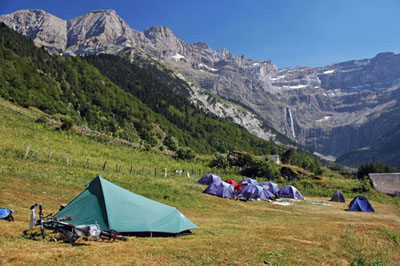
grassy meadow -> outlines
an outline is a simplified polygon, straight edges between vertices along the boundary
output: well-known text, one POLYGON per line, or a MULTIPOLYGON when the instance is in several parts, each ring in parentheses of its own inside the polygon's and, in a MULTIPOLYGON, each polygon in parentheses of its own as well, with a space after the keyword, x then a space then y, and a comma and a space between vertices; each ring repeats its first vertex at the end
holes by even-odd
MULTIPOLYGON (((191 162, 178 161, 164 155, 161 151, 145 152, 132 148, 110 144, 107 140, 83 136, 72 132, 58 131, 51 125, 34 122, 42 114, 38 111, 16 107, 0 99, 0 206, 15 210, 15 222, 0 221, 0 265, 57 265, 61 264, 120 265, 261 265, 267 263, 274 265, 395 265, 400 263, 400 200, 378 193, 371 189, 363 193, 371 202, 377 213, 361 213, 344 211, 349 204, 335 203, 325 206, 296 201, 293 206, 282 206, 264 202, 239 202, 215 197, 201 193, 205 187, 194 182, 210 169, 206 168, 209 159, 201 157, 191 162), (69 202, 83 190, 85 184, 98 174, 131 191, 176 207, 201 228, 191 235, 178 238, 142 238, 130 237, 128 242, 79 241, 74 244, 34 240, 22 233, 29 225, 30 205, 40 201, 43 205, 45 214, 56 213, 61 204, 69 202), (194 170, 194 178, 171 173, 173 169, 194 170), (30 147, 28 158, 24 158, 28 143, 30 147), (168 176, 164 177, 164 168, 168 168, 168 176), (68 154, 72 163, 67 165, 68 154), (103 172, 104 161, 108 166, 103 172), (48 160, 49 151, 53 156, 48 160)), ((293 182, 308 200, 326 202, 337 188, 343 189, 348 202, 367 185, 356 180, 346 179, 339 174, 326 169, 322 176, 312 176, 293 182)), ((238 181, 242 178, 228 171, 219 173, 223 179, 234 177, 238 181)), ((282 179, 278 181, 282 184, 290 183, 282 179)))

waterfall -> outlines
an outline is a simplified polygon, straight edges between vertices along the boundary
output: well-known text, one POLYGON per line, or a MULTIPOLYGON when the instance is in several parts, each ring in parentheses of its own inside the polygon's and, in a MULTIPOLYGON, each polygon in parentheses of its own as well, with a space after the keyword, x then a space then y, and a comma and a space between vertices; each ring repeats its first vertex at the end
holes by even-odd
POLYGON ((289 107, 287 107, 289 119, 290 126, 292 133, 293 136, 296 140, 296 136, 294 126, 294 122, 291 110, 289 107))

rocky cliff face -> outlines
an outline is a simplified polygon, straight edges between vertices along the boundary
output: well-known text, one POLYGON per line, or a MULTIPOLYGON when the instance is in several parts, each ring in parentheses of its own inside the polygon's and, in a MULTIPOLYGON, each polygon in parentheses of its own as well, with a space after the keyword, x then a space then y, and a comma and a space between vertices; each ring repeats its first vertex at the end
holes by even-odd
POLYGON ((390 114, 399 108, 400 74, 400 56, 392 53, 382 53, 371 59, 357 60, 320 67, 297 67, 278 69, 270 61, 252 60, 243 55, 234 55, 225 49, 213 50, 205 43, 188 44, 178 38, 169 28, 157 26, 150 28, 142 33, 131 28, 112 10, 94 11, 68 21, 64 21, 42 11, 34 10, 23 10, 8 15, 0 16, 0 20, 16 30, 33 38, 36 44, 45 46, 49 51, 66 54, 116 53, 123 49, 130 49, 134 52, 146 53, 167 63, 187 79, 192 80, 200 87, 232 101, 237 102, 252 110, 267 124, 297 142, 311 147, 322 154, 339 156, 347 152, 367 146, 390 132, 397 123, 390 114))
POLYGON ((67 41, 67 21, 63 20, 41 10, 24 10, 0 17, 0 21, 4 23, 14 30, 31 38, 34 40, 35 45, 46 47, 51 53, 59 53, 66 49, 67 41))

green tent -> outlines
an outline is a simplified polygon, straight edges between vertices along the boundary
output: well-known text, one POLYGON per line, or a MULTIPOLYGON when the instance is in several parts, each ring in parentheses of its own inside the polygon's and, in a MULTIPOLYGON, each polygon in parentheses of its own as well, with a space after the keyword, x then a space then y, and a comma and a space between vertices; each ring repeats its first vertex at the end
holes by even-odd
POLYGON ((142 232, 178 234, 187 230, 199 228, 179 211, 178 209, 144 197, 131 192, 120 187, 98 176, 87 184, 85 190, 68 204, 68 205, 55 215, 55 217, 74 217, 70 223, 74 225, 91 224, 98 223, 102 230, 114 230, 121 233, 137 233, 142 232))

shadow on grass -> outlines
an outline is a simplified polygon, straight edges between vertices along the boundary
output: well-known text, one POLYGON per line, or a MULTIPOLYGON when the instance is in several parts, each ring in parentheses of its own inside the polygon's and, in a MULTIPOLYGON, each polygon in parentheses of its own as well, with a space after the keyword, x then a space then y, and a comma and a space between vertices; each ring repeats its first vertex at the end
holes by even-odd
POLYGON ((24 230, 23 233, 23 238, 26 239, 36 241, 42 241, 42 237, 41 233, 37 232, 30 232, 30 230, 24 230))
MULTIPOLYGON (((47 239, 42 239, 42 234, 39 232, 30 232, 30 230, 24 230, 23 233, 23 238, 28 240, 39 241, 44 241, 47 239)), ((88 244, 84 243, 68 242, 63 240, 63 239, 52 237, 49 242, 58 242, 61 244, 68 244, 72 246, 88 246, 88 244)))

